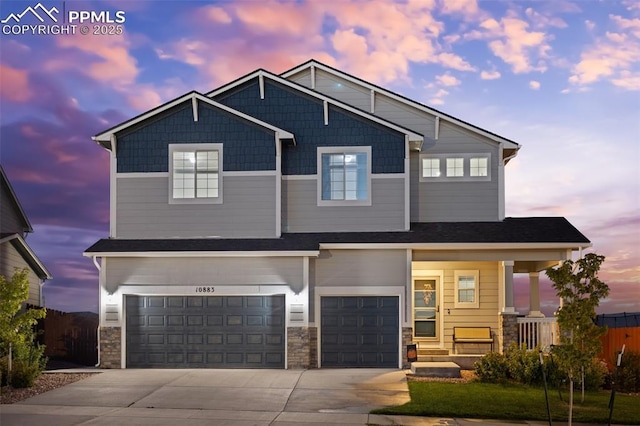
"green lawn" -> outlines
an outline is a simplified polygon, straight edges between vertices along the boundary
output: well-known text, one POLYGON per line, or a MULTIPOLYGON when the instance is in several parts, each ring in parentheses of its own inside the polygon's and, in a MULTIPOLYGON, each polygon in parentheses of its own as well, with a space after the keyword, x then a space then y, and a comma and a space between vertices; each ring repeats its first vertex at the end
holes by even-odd
MULTIPOLYGON (((414 415, 436 417, 510 419, 515 420, 539 420, 544 421, 548 419, 543 388, 530 387, 508 384, 491 384, 476 382, 462 383, 428 382, 410 381, 409 386, 411 401, 400 406, 376 410, 375 413, 382 414, 414 415)), ((580 394, 576 393, 574 403, 573 422, 607 424, 610 392, 590 392, 585 395, 584 405, 580 403, 580 394)), ((612 423, 620 424, 640 424, 640 396, 634 395, 616 394, 612 423)), ((553 421, 568 421, 568 392, 563 391, 562 397, 564 401, 560 401, 557 389, 550 390, 549 396, 553 421)))

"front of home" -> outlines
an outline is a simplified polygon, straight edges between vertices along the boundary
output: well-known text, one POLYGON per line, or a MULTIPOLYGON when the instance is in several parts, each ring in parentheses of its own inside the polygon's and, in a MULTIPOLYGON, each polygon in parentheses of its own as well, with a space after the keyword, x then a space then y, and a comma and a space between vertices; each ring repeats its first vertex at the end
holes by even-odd
POLYGON ((106 368, 246 368, 403 367, 405 347, 412 343, 442 353, 489 351, 488 344, 453 345, 453 327, 488 326, 499 351, 518 337, 513 294, 515 273, 529 273, 530 316, 541 316, 537 274, 591 243, 564 218, 504 218, 504 168, 521 147, 516 143, 317 62, 311 60, 279 76, 260 69, 204 95, 193 91, 93 137, 111 153, 111 234, 85 251, 99 270, 100 302, 100 365, 106 368))

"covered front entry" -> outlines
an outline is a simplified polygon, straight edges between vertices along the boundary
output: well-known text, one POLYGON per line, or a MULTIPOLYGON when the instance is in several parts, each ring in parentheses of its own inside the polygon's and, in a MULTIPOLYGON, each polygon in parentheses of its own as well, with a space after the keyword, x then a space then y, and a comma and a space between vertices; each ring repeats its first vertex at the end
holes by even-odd
POLYGON ((130 368, 285 368, 285 295, 261 296, 141 296, 131 295, 126 297, 126 366, 130 368))
POLYGON ((321 367, 398 367, 399 359, 399 298, 395 296, 322 296, 321 301, 321 367))

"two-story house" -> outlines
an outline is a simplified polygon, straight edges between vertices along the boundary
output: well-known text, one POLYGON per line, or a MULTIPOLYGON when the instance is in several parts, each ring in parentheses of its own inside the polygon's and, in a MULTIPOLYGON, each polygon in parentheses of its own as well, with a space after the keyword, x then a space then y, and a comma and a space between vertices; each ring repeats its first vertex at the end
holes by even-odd
MULTIPOLYGON (((517 338, 517 313, 514 307, 514 273, 529 273, 530 316, 540 316, 538 273, 590 245, 589 240, 562 217, 505 218, 504 169, 521 147, 517 143, 320 63, 312 60, 280 75, 260 69, 206 94, 191 92, 96 135, 93 139, 111 153, 111 234, 85 251, 99 269, 101 366, 108 368, 143 367, 227 368, 402 367, 407 343, 442 353, 454 353, 453 327, 478 325, 491 328, 499 351, 517 338)), ((467 345, 465 351, 480 353, 490 350, 487 345, 467 345)))
POLYGON ((26 242, 27 234, 33 232, 32 226, 15 193, 2 166, 0 166, 0 274, 9 280, 17 270, 28 269, 29 295, 26 303, 37 306, 44 306, 42 288, 46 280, 52 278, 51 274, 26 242))

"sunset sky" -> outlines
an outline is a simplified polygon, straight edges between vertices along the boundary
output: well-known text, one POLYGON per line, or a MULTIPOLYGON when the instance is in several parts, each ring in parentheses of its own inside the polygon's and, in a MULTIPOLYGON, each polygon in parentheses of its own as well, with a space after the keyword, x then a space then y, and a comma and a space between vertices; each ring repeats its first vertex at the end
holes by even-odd
MULTIPOLYGON (((35 230, 26 240, 55 277, 44 286, 47 307, 62 311, 97 311, 97 269, 81 253, 98 239, 108 237, 109 201, 108 153, 91 140, 91 136, 193 89, 204 93, 260 67, 278 74, 312 58, 394 91, 524 145, 518 156, 507 165, 506 216, 565 216, 593 242, 592 250, 607 257, 600 275, 612 292, 599 308, 599 313, 640 312, 640 1, 479 1, 475 0, 325 1, 41 1, 44 10, 59 10, 58 22, 68 21, 70 11, 93 11, 105 18, 125 17, 115 35, 81 35, 79 22, 75 34, 23 34, 13 18, 39 1, 0 1, 0 19, 7 20, 0 35, 0 160, 35 230)), ((528 311, 528 279, 517 277, 516 309, 528 311)), ((547 279, 543 279, 543 311, 552 312, 558 302, 547 279)), ((20 25, 41 23, 30 13, 20 17, 20 25)), ((110 31, 108 25, 87 23, 90 31, 110 31)), ((44 24, 54 24, 46 15, 44 24)))

